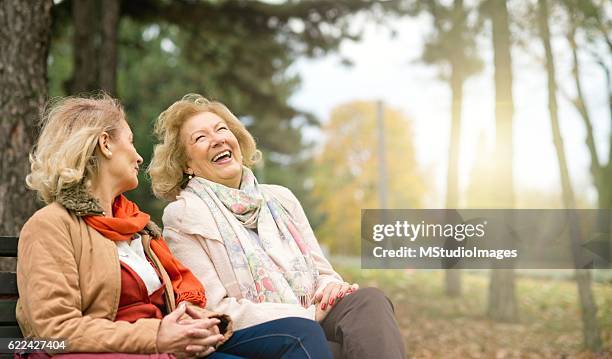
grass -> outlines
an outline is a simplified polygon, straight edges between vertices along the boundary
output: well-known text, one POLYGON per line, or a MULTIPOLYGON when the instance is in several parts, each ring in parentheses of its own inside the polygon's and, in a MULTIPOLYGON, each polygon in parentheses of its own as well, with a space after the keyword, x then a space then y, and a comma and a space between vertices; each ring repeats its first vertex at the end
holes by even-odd
POLYGON ((375 286, 384 290, 394 303, 399 324, 412 357, 417 358, 612 358, 612 284, 608 281, 593 283, 592 289, 598 308, 598 320, 604 345, 603 353, 592 353, 582 349, 582 324, 577 293, 576 283, 566 276, 552 277, 533 277, 523 274, 517 278, 516 287, 520 316, 519 323, 508 324, 492 322, 486 316, 488 285, 488 276, 486 272, 463 272, 463 296, 459 298, 450 298, 444 295, 444 279, 442 271, 430 270, 363 270, 357 267, 336 264, 336 268, 349 282, 356 282, 362 286, 375 286))

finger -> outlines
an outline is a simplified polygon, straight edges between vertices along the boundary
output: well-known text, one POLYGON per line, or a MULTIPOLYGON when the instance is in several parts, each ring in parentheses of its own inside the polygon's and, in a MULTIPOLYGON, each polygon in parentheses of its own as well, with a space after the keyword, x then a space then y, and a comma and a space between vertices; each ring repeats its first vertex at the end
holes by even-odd
POLYGON ((205 317, 203 315, 202 311, 198 310, 201 308, 199 308, 194 305, 187 305, 186 309, 186 313, 190 316, 195 319, 205 319, 205 317))
POLYGON ((180 323, 185 325, 187 330, 192 329, 207 329, 209 330, 214 326, 220 323, 219 319, 215 318, 212 318, 208 319, 186 319, 180 323))
POLYGON ((186 352, 197 356, 203 356, 199 353, 202 353, 206 351, 209 347, 200 345, 196 345, 190 344, 191 345, 187 345, 185 349, 186 352))
POLYGON ((323 301, 323 297, 327 291, 328 292, 330 290, 330 286, 331 286, 335 283, 328 283, 323 290, 316 294, 314 299, 314 303, 318 303, 323 301))
POLYGON ((212 335, 205 338, 195 339, 192 338, 189 342, 189 345, 211 346, 213 346, 217 344, 223 337, 222 335, 212 335))
POLYGON ((187 325, 199 328, 208 329, 212 328, 214 326, 218 325, 221 321, 217 318, 195 319, 189 318, 180 321, 179 324, 187 325))
POLYGON ((186 310, 186 306, 184 302, 181 302, 176 309, 167 315, 166 317, 175 322, 178 322, 179 318, 180 318, 184 315, 186 310))
POLYGON ((321 298, 321 309, 324 310, 330 306, 333 302, 332 292, 338 285, 338 283, 329 283, 323 292, 323 298, 321 298))
POLYGON ((349 290, 351 293, 357 291, 359 289, 359 285, 357 283, 353 283, 350 287, 349 290))
POLYGON ((313 303, 317 303, 321 302, 323 294, 325 290, 325 289, 316 294, 314 298, 313 303))
POLYGON ((321 299, 320 308, 323 310, 325 310, 329 305, 330 291, 334 288, 335 284, 333 283, 331 283, 327 285, 323 291, 323 294, 321 299))
POLYGON ((202 338, 206 338, 213 334, 210 330, 204 329, 191 329, 187 332, 187 336, 190 338, 197 338, 195 339, 202 338))
POLYGON ((200 319, 196 320, 200 323, 197 325, 201 325, 201 328, 204 328, 210 330, 215 326, 220 323, 220 320, 217 318, 208 318, 206 319, 200 319))
POLYGON ((343 283, 340 290, 339 291, 337 295, 338 300, 339 299, 343 297, 344 297, 345 293, 346 295, 348 291, 349 293, 350 285, 347 283, 343 283))
POLYGON ((336 284, 331 290, 330 292, 328 304, 330 305, 328 306, 333 306, 335 302, 338 298, 338 294, 340 291, 342 287, 342 284, 336 284))

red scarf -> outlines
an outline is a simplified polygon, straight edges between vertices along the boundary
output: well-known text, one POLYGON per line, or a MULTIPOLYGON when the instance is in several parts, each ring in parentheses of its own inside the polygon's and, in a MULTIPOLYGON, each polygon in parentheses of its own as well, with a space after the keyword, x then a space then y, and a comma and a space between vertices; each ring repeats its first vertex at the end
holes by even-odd
MULTIPOLYGON (((114 241, 122 241, 131 239, 134 234, 144 229, 150 220, 150 215, 140 211, 136 204, 128 200, 123 194, 115 198, 113 205, 113 209, 114 217, 96 216, 85 216, 84 219, 86 223, 107 238, 114 241)), ((183 301, 187 301, 199 306, 204 307, 206 303, 205 291, 200 281, 185 267, 175 258, 161 236, 150 242, 152 250, 159 259, 171 280, 175 295, 175 304, 177 305, 183 301)))

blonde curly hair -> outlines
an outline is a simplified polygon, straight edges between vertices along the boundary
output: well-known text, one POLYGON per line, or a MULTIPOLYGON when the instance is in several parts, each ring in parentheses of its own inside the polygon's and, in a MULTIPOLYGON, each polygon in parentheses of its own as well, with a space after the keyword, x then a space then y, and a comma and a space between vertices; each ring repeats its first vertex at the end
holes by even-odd
POLYGON ((88 187, 98 174, 99 162, 96 152, 99 136, 106 131, 112 139, 114 131, 118 129, 121 121, 126 119, 122 105, 116 100, 104 93, 95 96, 87 98, 81 97, 68 97, 51 100, 47 105, 40 119, 41 132, 37 142, 30 154, 31 171, 26 178, 26 183, 29 188, 38 192, 38 196, 46 203, 54 202, 62 190, 82 182, 88 187))
POLYGON ((229 129, 237 139, 243 156, 243 165, 250 167, 261 159, 261 152, 257 150, 255 140, 246 128, 230 110, 222 103, 215 101, 210 101, 201 95, 192 93, 184 96, 181 100, 177 101, 160 114, 155 124, 154 131, 160 143, 155 146, 151 162, 147 170, 151 179, 153 192, 156 197, 172 201, 176 198, 186 181, 185 171, 187 164, 187 155, 180 135, 182 127, 186 121, 195 115, 204 112, 211 112, 221 117, 226 123, 229 129))

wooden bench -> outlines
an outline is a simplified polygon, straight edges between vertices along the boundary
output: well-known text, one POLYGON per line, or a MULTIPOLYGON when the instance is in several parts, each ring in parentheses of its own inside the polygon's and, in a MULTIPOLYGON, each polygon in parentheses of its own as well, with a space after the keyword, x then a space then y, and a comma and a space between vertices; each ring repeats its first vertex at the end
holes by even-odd
MULTIPOLYGON (((18 291, 16 273, 4 271, 0 273, 0 338, 21 338, 22 334, 16 320, 15 311, 17 300, 19 296, 18 291)), ((6 257, 17 258, 17 253, 18 237, 10 237, 0 236, 0 257, 6 257)))

